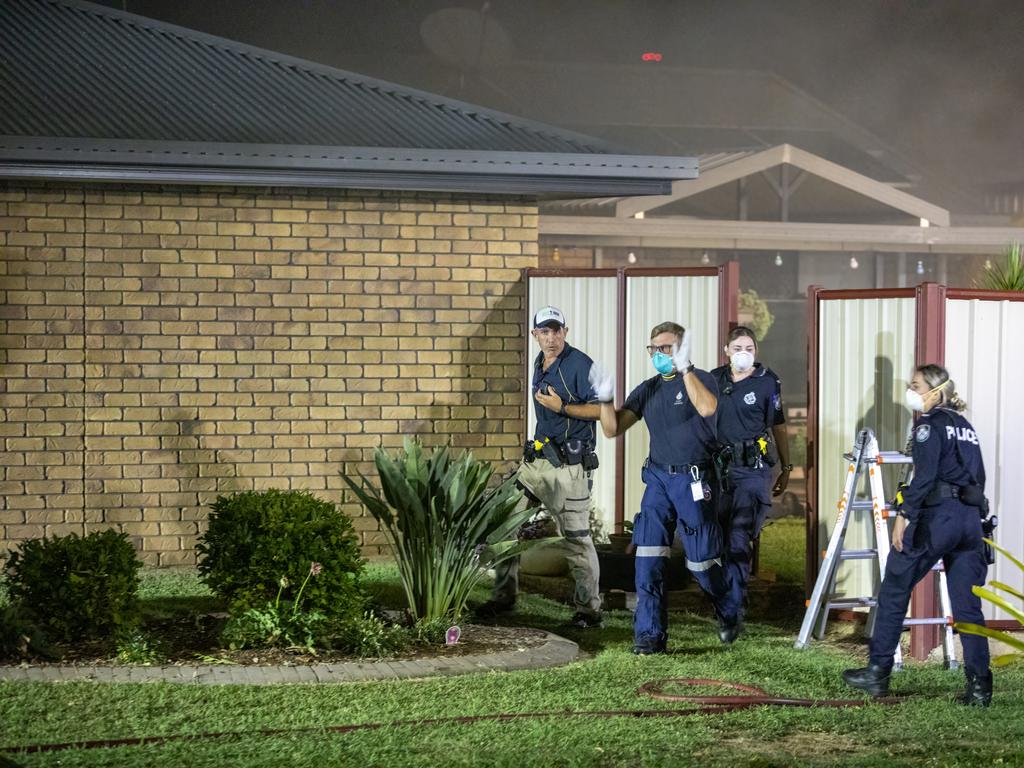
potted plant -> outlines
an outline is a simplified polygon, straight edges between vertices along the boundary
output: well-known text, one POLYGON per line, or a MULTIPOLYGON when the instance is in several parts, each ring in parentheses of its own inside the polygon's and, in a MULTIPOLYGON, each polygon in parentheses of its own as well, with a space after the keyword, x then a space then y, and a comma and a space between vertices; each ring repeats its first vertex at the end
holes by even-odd
POLYGON ((612 533, 608 535, 609 543, 608 547, 610 552, 617 553, 626 553, 628 548, 632 541, 633 529, 633 520, 623 520, 621 525, 622 533, 612 533))

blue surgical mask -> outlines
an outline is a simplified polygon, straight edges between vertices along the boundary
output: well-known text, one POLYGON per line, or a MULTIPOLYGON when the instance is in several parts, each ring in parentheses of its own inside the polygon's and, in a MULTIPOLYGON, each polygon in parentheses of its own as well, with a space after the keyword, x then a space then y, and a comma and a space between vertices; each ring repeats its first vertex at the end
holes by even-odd
POLYGON ((651 359, 654 367, 661 375, 667 375, 673 372, 674 368, 672 357, 661 352, 656 352, 651 359))

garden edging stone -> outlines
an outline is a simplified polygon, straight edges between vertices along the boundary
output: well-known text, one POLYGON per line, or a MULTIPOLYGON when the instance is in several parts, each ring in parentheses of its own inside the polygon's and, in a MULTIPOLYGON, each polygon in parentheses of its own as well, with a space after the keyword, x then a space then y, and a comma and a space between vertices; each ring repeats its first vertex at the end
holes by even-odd
POLYGON ((491 671, 508 671, 562 666, 579 659, 579 649, 577 643, 546 631, 545 643, 519 651, 492 652, 456 657, 344 662, 304 665, 253 666, 238 665, 89 666, 81 665, 0 666, 0 681, 49 682, 87 681, 105 683, 164 682, 186 684, 243 685, 301 684, 324 684, 458 675, 491 671))

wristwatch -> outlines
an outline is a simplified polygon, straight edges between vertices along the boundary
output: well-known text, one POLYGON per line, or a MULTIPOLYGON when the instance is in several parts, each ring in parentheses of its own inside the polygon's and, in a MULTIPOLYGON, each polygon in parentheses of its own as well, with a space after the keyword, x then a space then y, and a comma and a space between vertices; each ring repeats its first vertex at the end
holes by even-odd
POLYGON ((563 401, 559 409, 559 414, 564 416, 568 416, 567 412, 566 411, 566 403, 564 402, 563 401))
POLYGON ((782 466, 781 468, 783 471, 790 472, 793 470, 793 465, 794 464, 790 463, 782 466))

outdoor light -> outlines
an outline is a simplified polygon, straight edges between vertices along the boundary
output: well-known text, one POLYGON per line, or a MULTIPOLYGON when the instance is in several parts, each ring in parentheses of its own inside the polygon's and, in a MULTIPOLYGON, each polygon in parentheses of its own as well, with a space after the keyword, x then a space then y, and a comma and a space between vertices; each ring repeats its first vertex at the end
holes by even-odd
POLYGON ((634 214, 634 218, 638 220, 641 220, 645 218, 645 213, 642 211, 640 211, 634 214))
POLYGON ((918 260, 916 267, 916 273, 919 275, 924 275, 925 271, 923 260, 918 260))
POLYGON ((710 257, 708 251, 705 250, 702 255, 701 259, 701 263, 705 265, 710 264, 710 257))
POLYGON ((632 251, 628 253, 627 259, 628 263, 633 264, 635 264, 637 260, 636 254, 632 251))
POLYGON ((856 269, 860 266, 856 256, 851 256, 849 263, 850 269, 856 269))
POLYGON ((778 267, 783 265, 783 259, 781 255, 781 252, 777 252, 774 259, 774 264, 778 267))
POLYGON ((644 52, 641 57, 643 61, 647 61, 660 62, 662 59, 662 54, 657 52, 644 52))
POLYGON ((560 261, 560 254, 559 249, 556 245, 553 250, 552 256, 552 260, 555 261, 560 261))
POLYGON ((989 270, 993 269, 992 268, 992 264, 991 260, 987 258, 984 263, 984 269, 989 270))
POLYGON ((920 227, 925 228, 929 227, 930 225, 930 221, 926 218, 920 218, 920 227))

